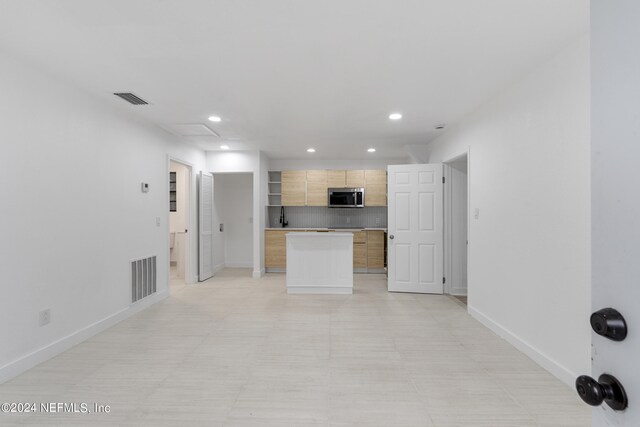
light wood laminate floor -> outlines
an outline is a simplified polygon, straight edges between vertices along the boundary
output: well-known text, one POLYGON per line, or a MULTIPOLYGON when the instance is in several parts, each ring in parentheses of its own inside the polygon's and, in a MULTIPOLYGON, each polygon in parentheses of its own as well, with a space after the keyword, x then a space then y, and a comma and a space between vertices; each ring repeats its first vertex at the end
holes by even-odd
POLYGON ((227 270, 201 285, 174 284, 171 297, 45 363, 0 386, 0 402, 97 402, 111 406, 110 414, 43 414, 30 415, 0 414, 0 425, 209 426, 331 426, 336 427, 359 426, 590 426, 590 411, 572 390, 469 316, 460 304, 446 296, 388 293, 384 275, 355 275, 354 296, 287 295, 283 274, 270 274, 261 279, 252 279, 248 270, 227 270))

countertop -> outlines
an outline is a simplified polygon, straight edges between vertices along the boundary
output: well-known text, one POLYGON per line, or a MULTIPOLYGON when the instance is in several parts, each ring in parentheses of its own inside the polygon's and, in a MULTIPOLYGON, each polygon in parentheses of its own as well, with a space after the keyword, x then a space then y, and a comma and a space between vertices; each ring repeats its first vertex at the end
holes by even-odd
POLYGON ((300 228, 290 227, 269 227, 264 230, 284 230, 297 231, 301 230, 318 231, 330 231, 328 230, 339 232, 347 232, 368 231, 366 230, 375 231, 387 231, 387 228, 352 228, 354 229, 348 228, 324 228, 304 227, 300 228))

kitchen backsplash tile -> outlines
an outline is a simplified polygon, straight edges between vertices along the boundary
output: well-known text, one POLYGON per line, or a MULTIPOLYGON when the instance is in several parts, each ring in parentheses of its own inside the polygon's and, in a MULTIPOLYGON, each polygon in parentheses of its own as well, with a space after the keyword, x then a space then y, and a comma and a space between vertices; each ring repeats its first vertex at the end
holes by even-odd
MULTIPOLYGON (((288 227, 295 228, 302 228, 306 227, 313 228, 350 227, 379 228, 387 228, 387 207, 343 208, 311 207, 299 206, 301 207, 285 207, 285 218, 288 223, 288 227)), ((281 227, 279 221, 281 209, 280 207, 268 207, 268 222, 267 227, 281 227)))

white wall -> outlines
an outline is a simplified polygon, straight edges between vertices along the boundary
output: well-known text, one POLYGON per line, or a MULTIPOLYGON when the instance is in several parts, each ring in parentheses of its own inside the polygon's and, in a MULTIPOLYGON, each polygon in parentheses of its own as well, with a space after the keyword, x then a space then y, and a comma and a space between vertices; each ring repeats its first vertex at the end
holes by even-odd
POLYGON ((64 82, 3 55, 0 59, 0 139, 2 146, 0 165, 2 211, 0 257, 2 276, 2 296, 0 304, 0 381, 5 380, 60 352, 134 312, 167 295, 169 222, 168 201, 168 155, 189 161, 197 171, 205 167, 204 153, 181 144, 164 132, 125 115, 127 106, 117 109, 91 97, 64 82), (156 298, 130 306, 130 260, 152 255, 158 256, 159 271, 156 298), (51 309, 51 323, 43 327, 38 327, 38 312, 47 308, 51 309), (143 194, 140 189, 141 181, 150 183, 150 193, 143 194), (160 218, 160 227, 156 226, 156 217, 160 218))
POLYGON ((443 162, 469 150, 470 210, 479 209, 479 219, 471 218, 469 232, 468 290, 470 313, 502 335, 568 384, 572 384, 578 373, 588 372, 590 353, 589 314, 590 294, 589 131, 589 44, 586 35, 558 53, 519 82, 509 87, 428 146, 430 162, 443 162))
POLYGON ((248 173, 241 173, 237 174, 214 174, 214 202, 220 214, 220 220, 215 226, 223 243, 224 266, 229 267, 239 267, 244 268, 253 267, 253 175, 248 173), (218 224, 224 223, 224 231, 220 234, 218 224))

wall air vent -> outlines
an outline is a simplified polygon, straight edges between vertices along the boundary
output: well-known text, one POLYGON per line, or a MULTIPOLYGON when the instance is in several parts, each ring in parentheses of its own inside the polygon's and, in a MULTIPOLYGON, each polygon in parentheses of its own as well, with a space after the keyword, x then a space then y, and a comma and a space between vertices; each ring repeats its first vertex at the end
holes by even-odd
POLYGON ((149 104, 148 102, 135 95, 132 93, 114 93, 114 96, 115 95, 134 105, 145 105, 149 104))
POLYGON ((133 303, 156 292, 157 269, 156 268, 156 256, 146 258, 132 261, 131 264, 131 299, 133 303))

